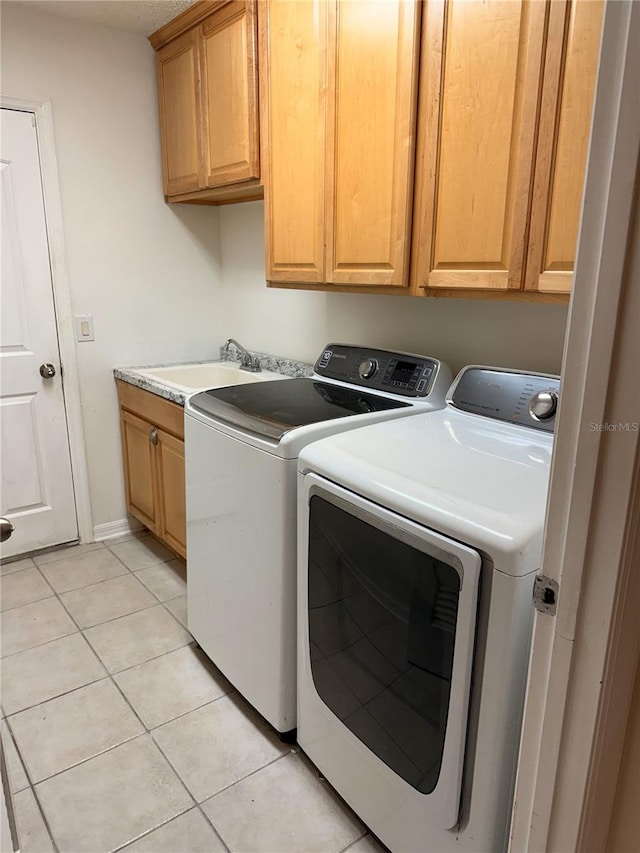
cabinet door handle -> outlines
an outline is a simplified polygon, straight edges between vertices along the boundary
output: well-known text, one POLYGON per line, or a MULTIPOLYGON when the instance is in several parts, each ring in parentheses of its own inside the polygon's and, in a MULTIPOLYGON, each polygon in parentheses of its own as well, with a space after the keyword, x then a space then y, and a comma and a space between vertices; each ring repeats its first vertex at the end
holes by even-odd
POLYGON ((158 444, 158 434, 156 428, 152 428, 149 435, 150 441, 154 446, 158 444))

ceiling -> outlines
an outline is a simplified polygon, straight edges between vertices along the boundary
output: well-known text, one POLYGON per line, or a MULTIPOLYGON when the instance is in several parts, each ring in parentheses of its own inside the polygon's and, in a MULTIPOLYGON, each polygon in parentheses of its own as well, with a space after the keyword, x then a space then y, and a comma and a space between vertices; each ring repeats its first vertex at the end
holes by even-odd
POLYGON ((172 19, 186 8, 193 4, 194 0, 14 0, 22 5, 42 10, 52 14, 110 27, 147 36, 172 19))

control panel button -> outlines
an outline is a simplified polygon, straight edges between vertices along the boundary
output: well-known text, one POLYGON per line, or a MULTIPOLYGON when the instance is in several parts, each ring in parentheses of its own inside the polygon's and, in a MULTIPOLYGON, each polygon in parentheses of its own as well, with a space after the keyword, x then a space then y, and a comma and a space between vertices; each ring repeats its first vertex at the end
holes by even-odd
POLYGON ((540 391, 532 396, 529 401, 528 407, 530 415, 536 420, 543 421, 551 418, 556 413, 558 397, 556 393, 552 391, 540 391))
POLYGON ((366 379, 370 378, 375 375, 378 369, 378 363, 376 359, 367 359, 360 363, 358 371, 359 375, 362 379, 366 379))
POLYGON ((332 350, 325 350, 322 355, 319 362, 319 368, 325 368, 327 367, 332 355, 332 350))

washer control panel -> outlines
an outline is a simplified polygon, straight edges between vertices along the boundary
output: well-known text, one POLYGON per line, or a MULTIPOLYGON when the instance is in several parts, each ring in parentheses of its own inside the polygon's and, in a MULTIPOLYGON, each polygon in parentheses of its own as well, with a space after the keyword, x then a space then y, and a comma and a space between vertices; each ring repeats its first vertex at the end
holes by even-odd
POLYGON ((438 371, 439 361, 421 356, 340 344, 329 344, 324 349, 314 366, 315 373, 320 376, 377 390, 409 397, 425 397, 429 394, 438 371))
POLYGON ((454 382, 447 396, 447 402, 459 409, 495 419, 531 427, 553 433, 560 388, 560 377, 543 375, 485 367, 470 366, 463 369, 454 382))

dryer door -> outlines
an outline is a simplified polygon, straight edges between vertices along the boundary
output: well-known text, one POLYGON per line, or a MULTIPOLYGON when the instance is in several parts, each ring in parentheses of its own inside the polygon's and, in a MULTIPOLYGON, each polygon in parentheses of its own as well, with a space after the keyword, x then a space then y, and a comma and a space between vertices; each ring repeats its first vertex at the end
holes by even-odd
POLYGON ((304 477, 308 488, 307 561, 307 617, 310 672, 317 695, 343 726, 388 768, 421 796, 436 824, 447 829, 457 824, 475 631, 477 591, 481 561, 478 553, 312 475, 304 477))

